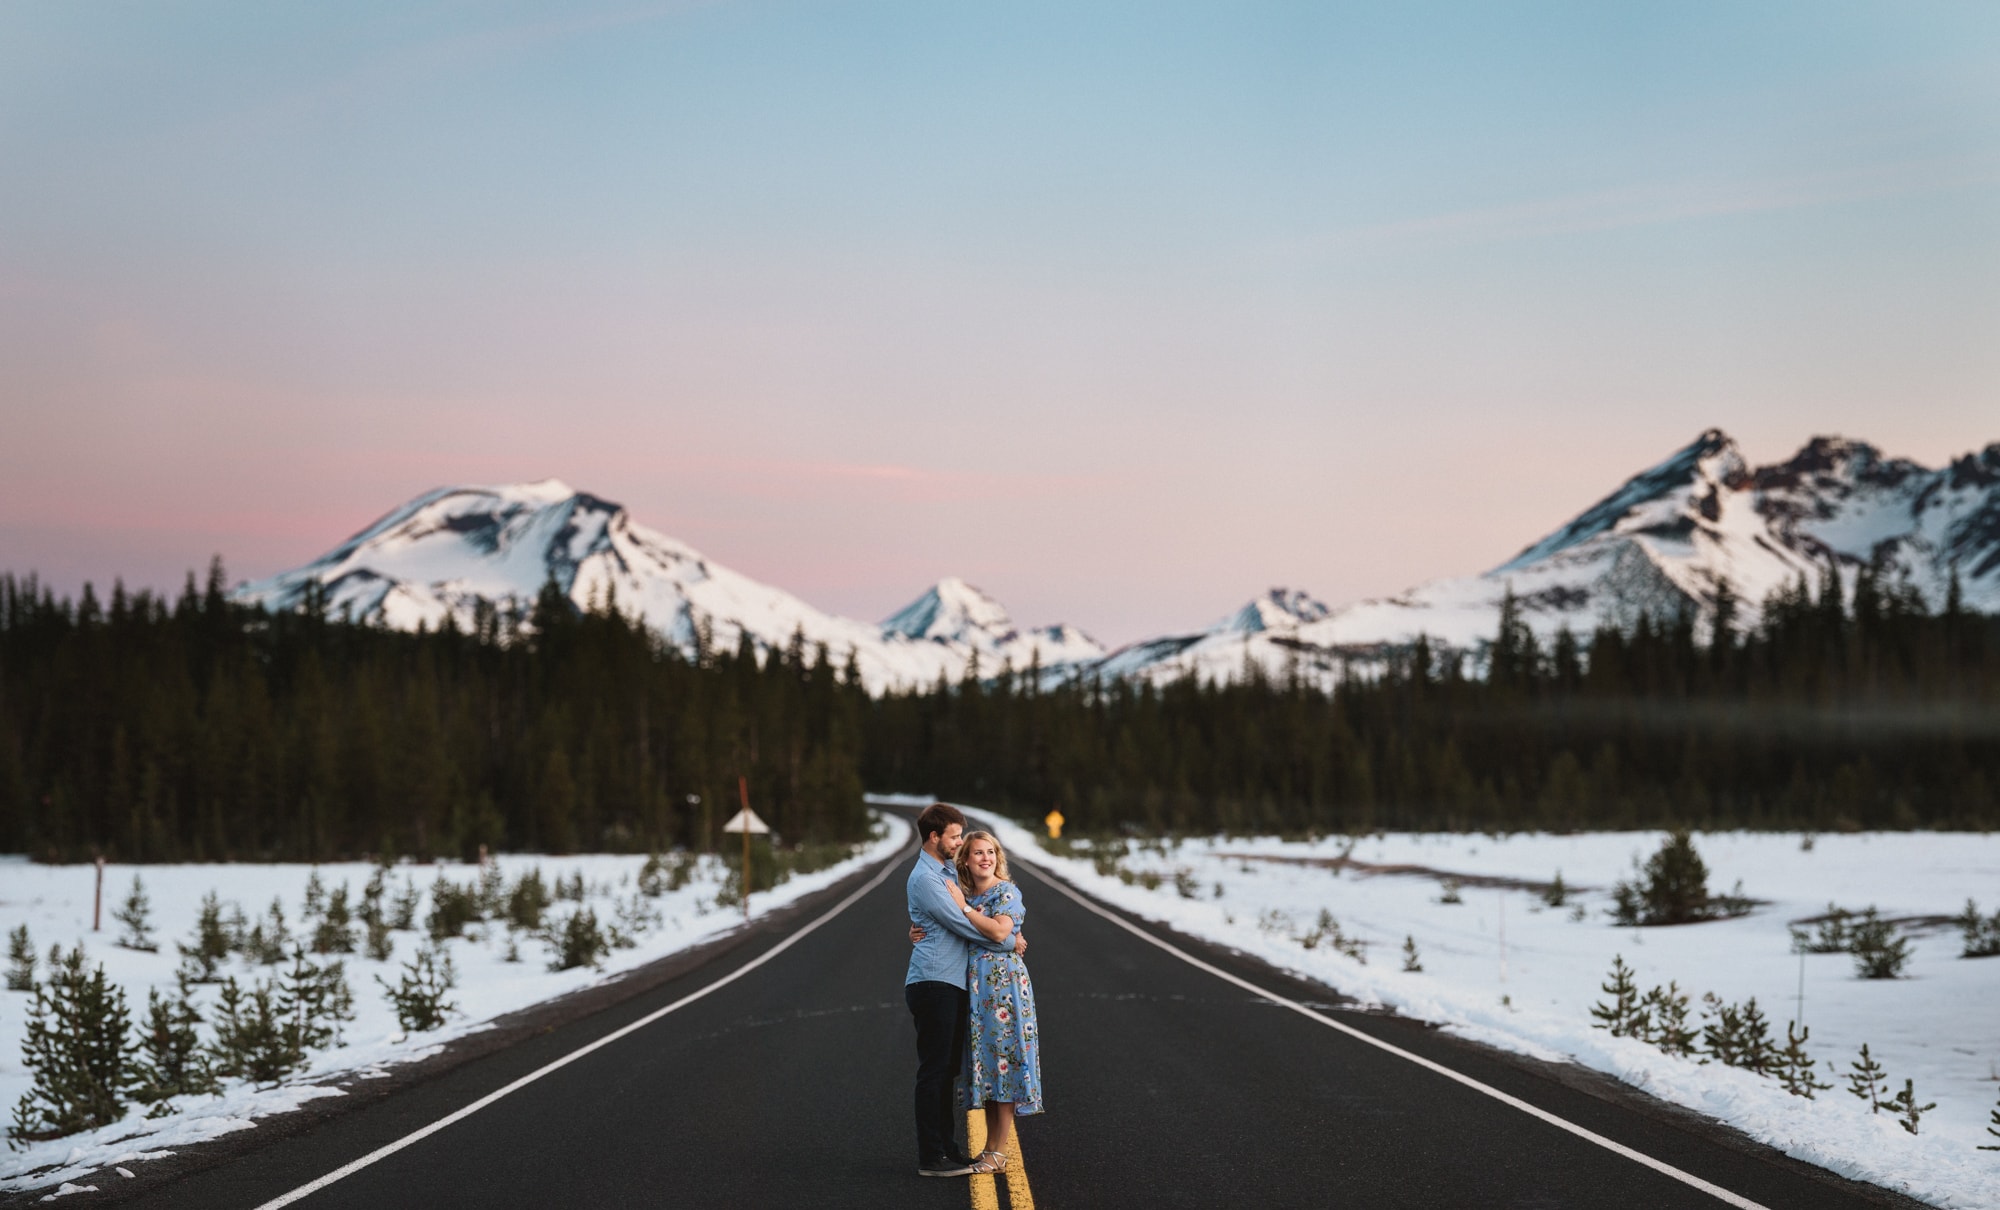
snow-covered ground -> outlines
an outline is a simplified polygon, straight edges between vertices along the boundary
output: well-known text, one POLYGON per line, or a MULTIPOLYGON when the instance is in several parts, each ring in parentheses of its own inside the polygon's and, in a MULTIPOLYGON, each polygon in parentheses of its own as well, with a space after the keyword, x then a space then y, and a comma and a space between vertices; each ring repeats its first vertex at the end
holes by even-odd
POLYGON ((1885 982, 1859 979, 1850 954, 1794 954, 1787 923, 1824 912, 1829 901, 1854 910, 1874 905, 1887 917, 1951 916, 1973 897, 1987 914, 2000 907, 2000 835, 1906 833, 1817 836, 1808 849, 1798 834, 1696 834, 1718 894, 1738 882, 1759 905, 1746 917, 1673 927, 1620 929, 1608 919, 1609 890, 1661 844, 1661 833, 1490 836, 1397 834, 1306 843, 1267 839, 1201 839, 1150 847, 1128 844, 1120 873, 1102 873, 1090 857, 1050 853, 1041 834, 998 819, 996 828, 1010 849, 1112 904, 1295 971, 1363 1001, 1435 1023, 1470 1039, 1546 1059, 1574 1061, 1730 1124, 1797 1158, 1946 1207, 2000 1206, 2000 1152, 1977 1151, 2000 1093, 2000 958, 1962 959, 1957 927, 1918 929, 1906 977, 1885 982), (1642 1042, 1593 1030, 1590 1012, 1617 954, 1632 967, 1640 990, 1674 981, 1695 1000, 1689 1023, 1698 1025, 1703 992, 1737 1003, 1755 996, 1782 1045, 1787 1021, 1804 1020, 1822 1080, 1837 1085, 1811 1101, 1789 1095, 1774 1079, 1667 1055, 1642 1042), (1846 1091, 1845 1073, 1865 1042, 1897 1089, 1913 1078, 1919 1103, 1935 1101, 1915 1137, 1846 1091), (1323 910, 1365 947, 1365 963, 1300 940, 1313 932, 1323 910), (1547 908, 1532 888, 1479 884, 1477 878, 1547 884, 1559 872, 1585 910, 1547 908), (1344 852, 1359 864, 1421 868, 1406 873, 1329 868, 1344 852), (1459 905, 1441 903, 1443 873, 1464 876, 1459 905), (1405 938, 1416 944, 1422 973, 1402 970, 1405 938))
MULTIPOLYGON (((599 982, 742 925, 741 907, 714 905, 728 867, 727 857, 698 859, 687 886, 642 901, 658 915, 630 948, 614 949, 599 967, 551 972, 549 946, 525 934, 514 934, 518 963, 505 960, 510 938, 504 923, 474 924, 467 937, 446 942, 457 975, 456 1012, 440 1030, 405 1035, 376 976, 392 984, 423 943, 431 886, 440 875, 460 885, 477 881, 480 867, 470 864, 402 865, 388 879, 391 896, 408 880, 422 895, 415 932, 394 932, 394 954, 384 963, 357 954, 342 955, 357 1015, 344 1029, 345 1045, 311 1055, 306 1069, 277 1087, 254 1087, 235 1081, 217 1098, 180 1098, 172 1115, 148 1121, 139 1105, 121 1122, 95 1131, 0 1153, 0 1192, 86 1180, 99 1185, 120 1165, 128 1168, 181 1147, 242 1129, 315 1098, 343 1095, 342 1085, 383 1075, 386 1066, 419 1060, 502 1015, 599 982)), ((364 863, 107 866, 103 930, 91 932, 94 866, 40 866, 19 858, 0 858, 0 932, 26 925, 41 959, 37 977, 46 978, 49 946, 83 946, 89 964, 102 963, 110 980, 123 988, 136 1025, 143 1019, 149 986, 172 992, 179 955, 173 942, 190 942, 202 897, 212 890, 254 920, 278 897, 294 932, 299 932, 304 887, 315 868, 329 891, 344 884, 355 903, 374 868, 364 863), (157 954, 118 948, 120 929, 111 917, 137 873, 151 902, 157 954)), ((549 886, 579 874, 588 888, 585 903, 607 927, 618 919, 618 903, 637 903, 636 880, 646 858, 632 855, 503 855, 494 859, 509 882, 535 867, 549 886)), ((882 818, 875 839, 832 868, 799 875, 751 898, 752 914, 762 915, 910 846, 905 823, 882 818)), ((21 1056, 32 993, 0 990, 0 1111, 8 1115, 33 1082, 21 1056)), ((275 976, 281 968, 253 966, 234 956, 224 970, 244 984, 275 976)), ((197 1002, 206 1013, 218 990, 212 985, 199 988, 197 1002)), ((546 915, 559 922, 578 905, 558 901, 546 915)))

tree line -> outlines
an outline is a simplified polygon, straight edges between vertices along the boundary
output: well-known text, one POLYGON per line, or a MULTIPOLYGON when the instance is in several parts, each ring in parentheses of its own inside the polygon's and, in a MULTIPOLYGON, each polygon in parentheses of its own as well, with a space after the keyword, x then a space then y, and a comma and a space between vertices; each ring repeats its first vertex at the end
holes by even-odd
POLYGON ((1745 634, 1726 587, 1708 624, 1687 613, 1538 642, 1511 595, 1479 663, 1426 641, 1351 665, 1330 691, 1251 663, 1229 683, 1045 682, 1036 666, 870 698, 852 661, 802 641, 761 654, 746 636, 732 649, 681 650, 603 601, 580 611, 550 584, 526 618, 482 609, 472 627, 401 632, 329 616, 322 595, 278 615, 229 601, 219 561, 172 600, 145 592, 61 601, 32 577, 0 576, 0 849, 51 859, 175 860, 469 854, 479 847, 549 850, 711 848, 744 780, 754 806, 787 841, 845 841, 866 831, 861 787, 928 792, 1036 818, 1056 806, 1081 830, 1575 829, 1652 826, 1808 829, 1994 827, 2000 820, 2000 620, 1964 609, 1956 586, 1937 612, 1906 586, 1866 569, 1846 594, 1833 575, 1779 592, 1745 634))
POLYGON ((1761 829, 1990 828, 2000 823, 2000 620, 1965 610, 1955 576, 1945 607, 1933 614, 1907 585, 1865 568, 1848 594, 1830 571, 1816 586, 1801 580, 1772 597, 1754 630, 1737 633, 1739 607, 1725 586, 1710 625, 1685 612, 1539 643, 1510 592, 1475 676, 1467 653, 1444 651, 1423 638, 1382 660, 1352 663, 1330 693, 1249 662, 1229 683, 1089 684, 1042 691, 1033 674, 886 697, 873 705, 864 772, 871 785, 930 790, 1036 817, 1055 805, 1080 829, 1283 831, 1594 829, 1634 827, 1740 827, 1761 829))
POLYGON ((581 612, 550 585, 525 620, 485 609, 470 632, 452 624, 411 634, 328 616, 323 595, 314 592, 299 611, 273 614, 228 600, 219 560, 199 588, 192 575, 177 600, 115 588, 107 604, 87 585, 76 602, 57 599, 33 580, 0 575, 0 849, 60 860, 105 853, 127 861, 475 854, 479 846, 556 851, 711 846, 715 831, 737 808, 741 777, 755 810, 789 841, 849 840, 867 829, 858 764, 865 702, 853 672, 797 645, 761 661, 749 647, 687 655, 605 603, 581 612))

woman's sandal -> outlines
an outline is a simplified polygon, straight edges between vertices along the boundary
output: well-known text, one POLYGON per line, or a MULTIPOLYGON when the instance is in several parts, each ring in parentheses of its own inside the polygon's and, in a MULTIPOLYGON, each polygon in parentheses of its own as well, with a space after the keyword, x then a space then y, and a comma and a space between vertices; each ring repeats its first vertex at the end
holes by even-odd
POLYGON ((997 1151, 987 1150, 981 1152, 972 1168, 973 1174, 996 1174, 1006 1171, 1009 1160, 1007 1154, 997 1151))

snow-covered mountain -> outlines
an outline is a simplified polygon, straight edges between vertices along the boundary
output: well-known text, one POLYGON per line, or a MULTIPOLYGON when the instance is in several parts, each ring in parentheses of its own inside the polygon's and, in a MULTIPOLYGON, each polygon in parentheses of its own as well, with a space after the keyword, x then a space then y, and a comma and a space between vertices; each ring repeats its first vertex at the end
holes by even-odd
POLYGON ((713 645, 733 649, 745 633, 760 650, 782 647, 800 632, 808 645, 824 643, 835 661, 851 652, 870 691, 959 678, 976 654, 982 672, 997 672, 1007 661, 1024 668, 1037 658, 1052 672, 1101 658, 1104 648, 1071 626, 1020 631, 997 602, 959 579, 945 579, 880 626, 839 617, 707 559, 685 544, 633 522, 622 507, 552 479, 513 486, 440 488, 402 506, 310 564, 236 589, 237 598, 272 609, 294 608, 315 580, 324 587, 330 611, 406 629, 441 626, 447 616, 469 629, 481 601, 525 615, 550 577, 579 608, 606 601, 644 621, 690 651, 704 626, 713 645))
POLYGON ((975 659, 982 675, 1039 664, 1048 683, 1090 676, 1164 682, 1180 678, 1235 679, 1253 662, 1275 677, 1294 671, 1326 685, 1350 659, 1373 660, 1423 634, 1442 645, 1475 652, 1493 636, 1503 594, 1514 592, 1530 625, 1544 637, 1690 608, 1707 617, 1724 578, 1740 600, 1739 625, 1753 625, 1766 595, 1803 575, 1815 583, 1830 562, 1850 588, 1858 569, 1877 559, 1940 606, 1956 566, 1967 608, 2000 613, 2000 442, 1934 470, 1840 437, 1817 437, 1787 461, 1752 469, 1726 434, 1711 429, 1489 572, 1428 582, 1399 595, 1332 607, 1300 590, 1275 588, 1205 628, 1144 640, 1109 652, 1073 626, 1020 630, 998 602, 962 580, 947 577, 879 625, 838 617, 708 560, 681 542, 634 523, 622 507, 554 480, 500 487, 439 489, 401 507, 311 564, 238 589, 238 597, 272 608, 293 608, 313 580, 325 586, 331 609, 405 628, 440 625, 448 615, 468 627, 481 600, 525 613, 550 576, 579 607, 609 599, 690 650, 705 626, 711 643, 733 648, 745 633, 760 650, 784 646, 797 631, 841 661, 851 649, 871 691, 959 679, 975 659))
POLYGON ((1531 627, 1546 638, 1565 626, 1584 636, 1602 621, 1629 625, 1644 610, 1662 618, 1685 606, 1710 619, 1719 584, 1726 578, 1739 601, 1738 625, 1754 625, 1765 597, 1803 575, 1815 585, 1831 561, 1850 592, 1857 570, 1880 558, 1891 575, 1906 576, 1934 608, 1942 606, 1955 565, 1967 608, 2000 612, 2000 442, 1935 470, 1883 455, 1868 443, 1818 436, 1785 462, 1752 469, 1727 434, 1711 429, 1658 465, 1638 474, 1566 524, 1484 574, 1432 581, 1395 596, 1329 609, 1302 593, 1276 589, 1205 630, 1134 644, 1114 652, 1097 667, 1105 674, 1154 680, 1240 675, 1247 658, 1280 677, 1292 666, 1322 683, 1336 674, 1342 659, 1371 658, 1424 634, 1443 645, 1475 651, 1495 634, 1502 597, 1512 588, 1531 627))

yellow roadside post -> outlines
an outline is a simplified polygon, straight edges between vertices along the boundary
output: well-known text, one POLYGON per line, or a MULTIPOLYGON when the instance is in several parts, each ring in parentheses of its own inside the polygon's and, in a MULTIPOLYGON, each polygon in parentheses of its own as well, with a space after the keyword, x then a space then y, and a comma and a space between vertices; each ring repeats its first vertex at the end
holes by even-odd
POLYGON ((1065 821, 1063 816, 1058 809, 1052 809, 1050 813, 1046 816, 1044 821, 1048 829, 1049 839, 1060 839, 1061 830, 1065 821))
POLYGON ((743 868, 742 897, 746 924, 750 918, 749 900, 751 884, 750 839, 752 833, 766 835, 772 830, 750 808, 747 793, 747 779, 739 776, 739 793, 742 804, 742 809, 723 826, 722 831, 726 833, 740 832, 743 836, 743 868))

